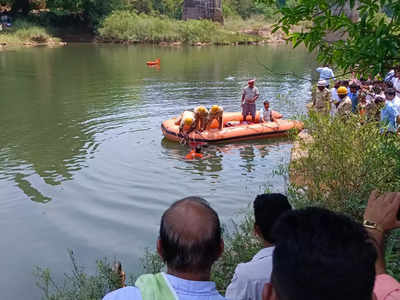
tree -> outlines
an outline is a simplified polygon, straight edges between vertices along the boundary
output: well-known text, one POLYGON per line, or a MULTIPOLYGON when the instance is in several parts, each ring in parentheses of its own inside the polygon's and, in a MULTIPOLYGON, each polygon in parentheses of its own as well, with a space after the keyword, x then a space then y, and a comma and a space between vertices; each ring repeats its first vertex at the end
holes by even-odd
POLYGON ((30 4, 29 0, 14 0, 12 4, 12 13, 16 13, 20 11, 24 14, 26 15, 30 10, 30 4))
POLYGON ((121 8, 124 2, 123 0, 47 0, 46 3, 48 8, 57 11, 62 11, 70 13, 80 14, 85 22, 91 27, 94 28, 104 19, 104 17, 111 13, 114 8, 121 8))
MULTIPOLYGON (((399 63, 400 57, 400 1, 396 0, 298 0, 293 6, 284 6, 279 8, 282 17, 275 26, 275 30, 281 29, 287 34, 294 47, 304 44, 310 52, 318 49, 318 61, 333 64, 345 71, 354 70, 359 74, 368 75, 384 74, 394 65, 399 63)), ((263 2, 275 3, 275 0, 257 0, 263 2)))

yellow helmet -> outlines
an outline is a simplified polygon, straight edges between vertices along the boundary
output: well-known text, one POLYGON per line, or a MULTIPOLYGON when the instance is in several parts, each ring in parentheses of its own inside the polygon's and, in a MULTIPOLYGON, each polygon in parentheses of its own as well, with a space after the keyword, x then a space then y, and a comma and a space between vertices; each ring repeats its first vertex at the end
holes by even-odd
POLYGON ((340 95, 347 95, 348 93, 348 91, 346 87, 342 86, 341 86, 337 89, 337 93, 340 95))
POLYGON ((184 124, 187 125, 191 125, 193 122, 193 118, 191 117, 186 117, 184 120, 184 124))
POLYGON ((220 109, 221 108, 217 105, 213 105, 210 110, 212 113, 217 113, 220 109))
POLYGON ((196 112, 201 113, 206 113, 207 111, 206 107, 202 106, 198 106, 195 110, 196 112))

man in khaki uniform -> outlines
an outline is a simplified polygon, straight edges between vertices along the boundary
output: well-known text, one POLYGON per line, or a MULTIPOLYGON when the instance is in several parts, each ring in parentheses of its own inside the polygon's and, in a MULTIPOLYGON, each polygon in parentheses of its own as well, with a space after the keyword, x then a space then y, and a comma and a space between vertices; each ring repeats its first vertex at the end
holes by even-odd
POLYGON ((349 116, 352 112, 352 102, 350 98, 348 96, 348 92, 346 87, 342 86, 340 87, 339 87, 337 91, 338 95, 341 100, 337 108, 337 114, 342 117, 344 117, 349 116))
POLYGON ((184 111, 180 117, 179 118, 177 122, 179 125, 179 134, 184 136, 188 136, 194 129, 195 131, 195 116, 194 112, 190 111, 184 111))
POLYGON ((203 131, 206 129, 208 114, 209 116, 208 110, 203 106, 199 106, 194 109, 194 119, 195 125, 194 125, 196 130, 203 131))
POLYGON ((327 88, 327 82, 324 80, 320 80, 317 85, 317 89, 313 90, 312 97, 314 111, 324 113, 329 113, 330 109, 331 95, 330 91, 327 88))
POLYGON ((220 131, 223 127, 223 109, 222 107, 217 105, 213 105, 210 110, 209 114, 208 115, 207 129, 209 129, 214 119, 216 119, 218 122, 218 127, 220 131))

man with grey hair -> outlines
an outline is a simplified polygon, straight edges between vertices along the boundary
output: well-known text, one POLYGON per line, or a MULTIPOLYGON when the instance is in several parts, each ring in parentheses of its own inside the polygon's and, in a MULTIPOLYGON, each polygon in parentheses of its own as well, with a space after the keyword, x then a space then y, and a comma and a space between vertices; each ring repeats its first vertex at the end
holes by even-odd
POLYGON ((215 283, 210 281, 211 267, 223 252, 224 246, 222 238, 220 222, 217 213, 212 209, 207 201, 199 197, 187 197, 172 204, 164 213, 161 219, 159 238, 157 242, 157 251, 167 266, 167 273, 147 274, 140 276, 135 283, 135 287, 126 287, 107 294, 102 300, 205 300, 225 300, 216 289, 215 283))

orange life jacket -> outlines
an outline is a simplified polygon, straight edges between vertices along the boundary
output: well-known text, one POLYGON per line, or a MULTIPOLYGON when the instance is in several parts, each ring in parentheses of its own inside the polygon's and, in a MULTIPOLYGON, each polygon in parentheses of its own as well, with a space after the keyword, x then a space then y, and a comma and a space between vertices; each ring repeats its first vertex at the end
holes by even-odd
POLYGON ((186 159, 190 159, 201 158, 204 156, 200 153, 198 153, 193 149, 185 156, 186 159))

